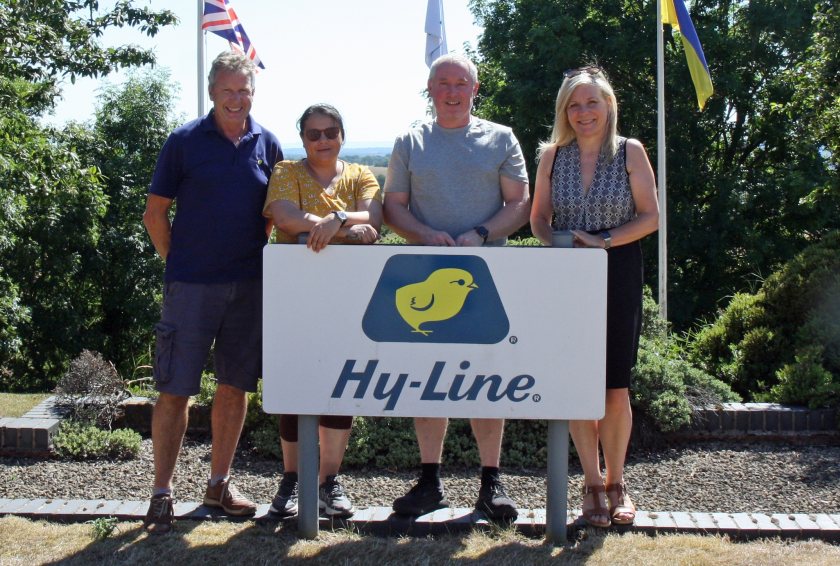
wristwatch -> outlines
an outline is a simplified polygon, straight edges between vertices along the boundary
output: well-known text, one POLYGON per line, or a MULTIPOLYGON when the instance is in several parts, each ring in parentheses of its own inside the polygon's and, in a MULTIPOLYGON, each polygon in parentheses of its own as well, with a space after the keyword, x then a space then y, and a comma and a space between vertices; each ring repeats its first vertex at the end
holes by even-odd
POLYGON ((333 211, 332 213, 336 218, 340 220, 340 227, 343 227, 345 223, 346 223, 348 218, 346 213, 343 211, 333 211))
POLYGON ((486 243, 487 240, 489 235, 489 231, 483 226, 478 226, 474 227, 474 229, 483 240, 483 243, 486 243))
POLYGON ((600 234, 604 241, 604 249, 606 250, 610 249, 611 245, 611 234, 607 231, 602 231, 600 234))

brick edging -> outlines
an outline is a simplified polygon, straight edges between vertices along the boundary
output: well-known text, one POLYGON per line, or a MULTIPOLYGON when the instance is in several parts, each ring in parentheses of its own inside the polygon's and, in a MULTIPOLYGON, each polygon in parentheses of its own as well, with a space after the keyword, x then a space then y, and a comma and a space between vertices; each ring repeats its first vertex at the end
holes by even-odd
MULTIPOLYGON (((709 513, 638 510, 634 525, 612 528, 620 532, 706 534, 724 535, 739 539, 774 537, 801 539, 816 538, 832 542, 840 541, 840 514, 819 514, 709 513)), ((325 530, 350 528, 355 531, 381 535, 398 535, 422 536, 466 531, 477 528, 492 528, 491 524, 480 514, 469 508, 445 508, 418 518, 397 516, 388 507, 373 507, 358 510, 351 519, 339 520, 322 517, 319 521, 319 528, 325 530)), ((0 499, 0 516, 13 515, 29 518, 62 521, 87 521, 98 518, 110 517, 130 521, 141 521, 148 509, 148 501, 105 500, 19 499, 0 499)), ((195 502, 179 502, 174 505, 176 520, 240 521, 281 522, 268 514, 269 504, 261 504, 253 518, 233 518, 195 502)), ((519 517, 511 526, 527 536, 541 536, 545 535, 546 509, 519 509, 519 517)), ((580 510, 573 510, 568 514, 567 529, 571 532, 587 527, 580 517, 580 510)), ((283 521, 294 524, 295 519, 291 518, 283 521)))

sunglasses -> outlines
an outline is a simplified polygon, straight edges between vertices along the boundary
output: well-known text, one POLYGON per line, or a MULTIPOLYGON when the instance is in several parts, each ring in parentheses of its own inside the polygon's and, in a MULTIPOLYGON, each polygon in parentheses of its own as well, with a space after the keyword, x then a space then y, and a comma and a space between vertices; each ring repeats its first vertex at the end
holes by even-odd
POLYGON ((602 73, 603 71, 600 67, 591 65, 589 66, 585 66, 573 69, 568 69, 563 72, 564 78, 571 78, 581 74, 586 73, 590 75, 596 75, 602 73))
POLYGON ((315 142, 320 140, 322 134, 325 135, 328 140, 334 140, 340 135, 340 128, 335 126, 324 129, 319 129, 313 128, 305 130, 304 135, 310 141, 315 142))

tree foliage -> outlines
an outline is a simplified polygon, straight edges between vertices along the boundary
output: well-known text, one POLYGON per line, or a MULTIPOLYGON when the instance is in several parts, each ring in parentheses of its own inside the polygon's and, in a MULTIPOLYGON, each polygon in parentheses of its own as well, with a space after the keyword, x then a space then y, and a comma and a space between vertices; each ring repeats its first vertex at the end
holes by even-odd
POLYGON ((99 41, 106 29, 127 26, 136 28, 147 35, 154 36, 164 26, 176 23, 177 19, 170 10, 156 12, 147 7, 136 8, 131 0, 120 0, 110 9, 102 10, 98 0, 1 0, 0 5, 0 35, 3 39, 0 60, 0 104, 14 103, 36 115, 50 108, 59 91, 58 82, 66 76, 73 83, 77 77, 99 77, 121 68, 155 63, 153 51, 133 45, 103 48, 99 41), (15 82, 28 88, 14 88, 15 82))
POLYGON ((813 407, 840 406, 840 282, 840 232, 833 232, 792 259, 766 280, 755 294, 738 293, 717 319, 696 333, 689 345, 693 360, 707 371, 732 385, 738 392, 751 399, 796 404, 807 404, 813 407))
POLYGON ((121 212, 108 207, 117 201, 108 192, 111 172, 77 150, 81 146, 93 147, 95 134, 75 125, 64 132, 40 125, 36 117, 51 109, 63 78, 99 77, 119 68, 154 62, 153 52, 133 46, 103 47, 98 41, 106 28, 132 26, 151 36, 163 26, 176 22, 173 13, 132 7, 132 1, 122 0, 109 9, 102 9, 96 0, 0 0, 0 33, 3 39, 0 65, 0 261, 0 383, 5 388, 41 390, 50 385, 64 372, 70 359, 86 348, 100 350, 105 336, 103 305, 108 303, 101 289, 102 273, 108 270, 99 245, 109 242, 108 219, 121 212))
POLYGON ((102 337, 101 352, 125 374, 134 369, 139 360, 149 358, 151 330, 159 315, 159 296, 164 267, 145 232, 141 221, 149 182, 152 176, 159 151, 175 124, 173 109, 176 95, 167 71, 132 73, 124 84, 105 88, 100 96, 94 124, 89 137, 75 134, 77 139, 87 139, 85 147, 78 147, 79 153, 96 166, 103 176, 103 188, 109 204, 101 222, 101 235, 97 249, 97 264, 100 316, 98 324, 102 337))
MULTIPOLYGON (((668 173, 669 315, 679 328, 712 313, 720 299, 742 288, 759 275, 770 273, 784 261, 840 225, 840 180, 837 166, 840 125, 840 68, 836 47, 840 38, 837 7, 829 0, 758 0, 750 2, 697 0, 691 4, 691 14, 711 70, 716 92, 702 113, 698 110, 682 47, 666 27, 666 113, 668 173)), ((597 61, 608 73, 619 98, 619 131, 646 143, 652 162, 656 163, 655 0, 471 0, 471 8, 485 30, 477 48, 482 86, 477 110, 484 116, 513 126, 527 155, 533 156, 539 141, 548 137, 554 114, 554 100, 566 69, 597 61)), ((651 282, 656 271, 655 238, 646 239, 646 271, 651 282)))

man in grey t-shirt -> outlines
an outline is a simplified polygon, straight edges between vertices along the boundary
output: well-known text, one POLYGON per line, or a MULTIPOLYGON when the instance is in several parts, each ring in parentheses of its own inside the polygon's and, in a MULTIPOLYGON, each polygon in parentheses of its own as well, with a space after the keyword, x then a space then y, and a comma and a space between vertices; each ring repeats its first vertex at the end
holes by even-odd
MULTIPOLYGON (((385 183, 385 222, 411 244, 446 246, 503 245, 508 236, 527 222, 530 208, 528 180, 522 151, 510 128, 471 116, 472 105, 479 86, 476 67, 468 58, 447 54, 431 64, 428 87, 435 111, 435 120, 396 138, 385 183)), ((393 507, 398 514, 420 515, 448 506, 439 472, 448 418, 415 418, 415 426, 421 457, 422 470, 417 483, 406 495, 395 500, 393 507)), ((513 520, 517 515, 515 504, 506 494, 499 477, 499 466, 504 419, 471 419, 471 426, 479 448, 482 469, 481 484, 476 508, 493 520, 513 520)))

